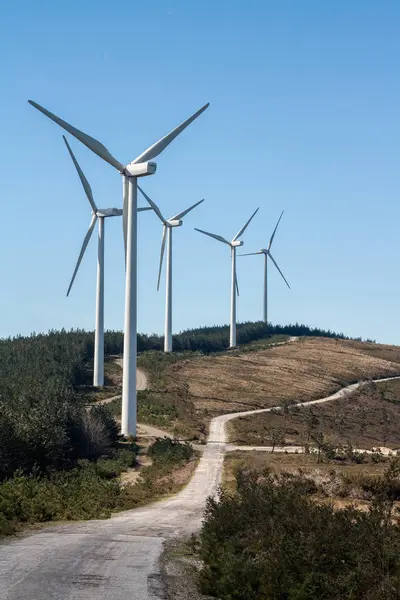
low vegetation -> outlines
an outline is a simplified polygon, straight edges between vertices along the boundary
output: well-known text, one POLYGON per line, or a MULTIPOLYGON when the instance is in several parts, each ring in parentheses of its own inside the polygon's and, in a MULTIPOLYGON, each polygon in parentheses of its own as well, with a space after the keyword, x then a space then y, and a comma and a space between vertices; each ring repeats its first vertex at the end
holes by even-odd
POLYGON ((177 493, 189 480, 197 465, 198 457, 189 443, 183 443, 166 437, 157 440, 149 447, 147 453, 152 462, 141 470, 139 479, 135 485, 124 487, 119 498, 118 510, 134 508, 158 499, 166 495, 177 493))
POLYGON ((128 468, 133 467, 136 462, 136 446, 126 449, 116 450, 106 458, 95 461, 84 459, 78 460, 74 467, 68 470, 60 470, 49 473, 44 473, 34 468, 31 473, 25 474, 20 470, 15 471, 13 475, 0 484, 0 535, 6 535, 12 533, 24 525, 52 521, 110 517, 112 511, 118 509, 122 500, 122 492, 118 479, 119 475, 128 468))
POLYGON ((338 454, 331 452, 331 447, 327 446, 326 451, 322 450, 321 454, 313 453, 274 453, 263 451, 242 451, 238 450, 227 454, 224 461, 223 482, 224 488, 230 492, 235 492, 236 478, 237 471, 256 471, 261 474, 266 469, 276 476, 286 472, 293 475, 301 474, 313 481, 318 488, 322 497, 328 497, 334 501, 346 498, 359 501, 366 500, 358 483, 364 477, 373 478, 382 476, 393 458, 385 456, 378 452, 371 454, 360 453, 348 448, 346 453, 338 454))
MULTIPOLYGON (((188 393, 188 386, 178 385, 173 388, 164 390, 144 390, 138 392, 138 422, 159 428, 167 432, 176 439, 201 442, 205 440, 207 432, 207 411, 200 412, 196 410, 193 402, 188 393)), ((121 415, 121 397, 106 405, 115 418, 119 419, 121 415)))
POLYGON ((324 404, 307 406, 295 406, 290 402, 283 402, 282 409, 247 417, 241 418, 230 424, 230 438, 233 443, 252 445, 299 445, 303 446, 316 445, 322 436, 323 441, 335 447, 347 445, 355 448, 368 449, 375 447, 387 447, 393 449, 400 448, 400 379, 382 383, 370 383, 348 394, 345 398, 324 404))
MULTIPOLYGON (((350 341, 315 337, 299 338, 296 342, 250 352, 240 350, 218 356, 206 356, 191 360, 177 362, 169 366, 166 371, 168 385, 190 382, 190 398, 198 411, 207 409, 211 415, 232 411, 249 410, 279 405, 285 402, 299 402, 320 398, 336 391, 341 387, 360 380, 378 377, 396 375, 400 374, 400 363, 373 356, 368 352, 363 352, 363 344, 355 343, 355 348, 350 341)), ((376 344, 364 344, 368 349, 376 344)))
POLYGON ((399 465, 393 463, 383 476, 377 478, 370 492, 371 500, 368 510, 358 510, 354 507, 339 508, 330 503, 318 501, 318 489, 314 482, 303 475, 283 474, 275 475, 268 471, 239 471, 236 476, 236 490, 234 494, 221 490, 218 500, 209 499, 199 540, 194 546, 203 564, 200 574, 200 584, 203 592, 221 600, 312 600, 316 598, 330 600, 394 600, 398 598, 400 586, 400 532, 394 500, 399 497, 399 465))
POLYGON ((135 467, 138 448, 135 444, 123 444, 122 448, 116 449, 107 457, 92 461, 85 459, 79 460, 73 468, 45 474, 35 469, 28 475, 18 470, 9 478, 0 483, 0 535, 9 535, 24 526, 51 521, 75 520, 110 517, 114 511, 131 509, 178 491, 188 481, 197 463, 193 448, 188 444, 182 444, 169 438, 154 441, 149 447, 147 453, 151 460, 151 464, 140 471, 140 475, 135 485, 121 486, 119 479, 122 473, 135 467))

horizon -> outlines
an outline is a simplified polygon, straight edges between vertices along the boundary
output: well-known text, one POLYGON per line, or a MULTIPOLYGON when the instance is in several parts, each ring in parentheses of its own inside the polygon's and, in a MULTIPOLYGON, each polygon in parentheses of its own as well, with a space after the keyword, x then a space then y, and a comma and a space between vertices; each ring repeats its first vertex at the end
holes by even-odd
MULTIPOLYGON (((290 328, 301 327, 309 329, 310 331, 315 330, 332 334, 333 335, 347 339, 359 340, 364 342, 379 343, 375 339, 361 336, 351 336, 342 331, 336 331, 329 328, 316 326, 312 326, 297 322, 284 324, 272 323, 268 322, 268 327, 273 328, 290 328)), ((0 341, 29 337, 40 336, 45 336, 53 333, 59 333, 63 331, 66 333, 79 333, 94 334, 94 330, 89 330, 82 328, 72 328, 68 330, 64 328, 58 329, 53 328, 46 331, 33 331, 28 334, 17 334, 4 337, 0 337, 0 341)), ((173 337, 186 334, 195 331, 211 329, 226 329, 229 336, 229 323, 221 325, 216 324, 210 325, 205 325, 193 328, 184 329, 179 331, 172 332, 173 337)), ((138 331, 137 336, 156 337, 160 339, 164 339, 164 333, 159 334, 155 332, 150 333, 141 331, 138 331)), ((257 321, 249 321, 237 322, 238 328, 245 325, 264 324, 263 320, 257 321)), ((112 333, 119 333, 124 334, 123 329, 105 329, 103 334, 112 333)), ((313 337, 311 334, 298 337, 313 337)), ((321 335, 315 337, 325 337, 321 335)), ((275 335, 273 332, 269 335, 275 335)))

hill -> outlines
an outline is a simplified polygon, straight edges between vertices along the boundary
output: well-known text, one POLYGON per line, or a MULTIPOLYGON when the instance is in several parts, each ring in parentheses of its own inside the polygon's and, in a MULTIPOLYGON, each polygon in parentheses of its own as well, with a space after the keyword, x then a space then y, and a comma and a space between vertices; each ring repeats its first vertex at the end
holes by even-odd
POLYGON ((197 357, 172 364, 166 371, 166 376, 169 383, 188 383, 190 395, 197 410, 206 410, 212 414, 269 407, 292 401, 300 402, 325 396, 348 384, 358 381, 400 374, 400 348, 369 343, 321 338, 300 338, 295 341, 280 345, 252 351, 249 347, 219 356, 197 357))

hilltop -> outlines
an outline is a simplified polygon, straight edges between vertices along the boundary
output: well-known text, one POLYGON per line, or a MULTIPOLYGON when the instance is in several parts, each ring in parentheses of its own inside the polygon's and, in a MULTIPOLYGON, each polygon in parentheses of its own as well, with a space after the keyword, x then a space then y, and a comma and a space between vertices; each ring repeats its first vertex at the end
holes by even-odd
POLYGON ((329 395, 345 385, 361 380, 400 375, 400 347, 365 342, 317 337, 304 337, 278 345, 262 347, 261 343, 246 346, 235 351, 219 355, 182 357, 179 361, 166 366, 163 372, 164 387, 168 389, 187 385, 188 396, 197 414, 212 416, 223 413, 270 407, 287 402, 301 402, 329 395))

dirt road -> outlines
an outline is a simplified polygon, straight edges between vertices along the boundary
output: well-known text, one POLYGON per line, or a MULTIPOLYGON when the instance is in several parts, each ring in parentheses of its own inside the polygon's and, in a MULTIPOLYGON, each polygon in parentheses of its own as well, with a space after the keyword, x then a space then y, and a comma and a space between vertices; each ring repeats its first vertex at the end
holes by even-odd
MULTIPOLYGON (((216 493, 221 477, 224 456, 227 449, 226 424, 229 420, 255 412, 264 412, 272 409, 267 409, 224 415, 215 418, 211 421, 208 442, 193 477, 185 489, 173 497, 136 510, 121 513, 107 521, 94 521, 48 528, 23 538, 6 542, 0 546, 0 600, 119 600, 153 600, 165 598, 160 577, 158 561, 165 538, 195 530, 199 527, 207 497, 216 493)), ((347 390, 354 390, 358 383, 328 397, 307 403, 314 404, 336 400, 343 397, 347 390)))

